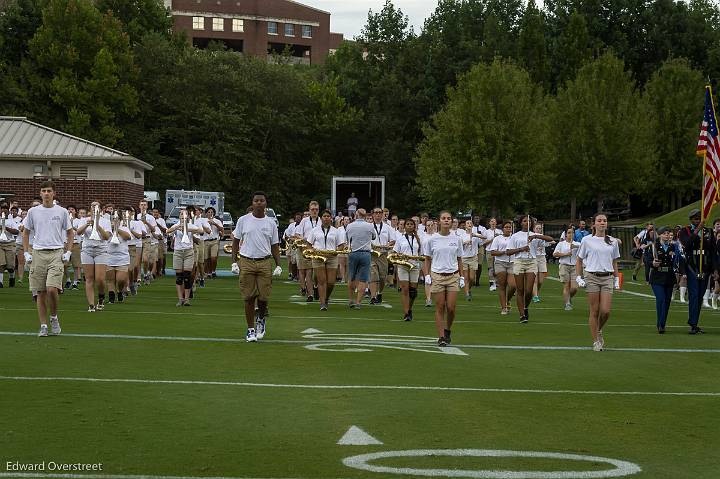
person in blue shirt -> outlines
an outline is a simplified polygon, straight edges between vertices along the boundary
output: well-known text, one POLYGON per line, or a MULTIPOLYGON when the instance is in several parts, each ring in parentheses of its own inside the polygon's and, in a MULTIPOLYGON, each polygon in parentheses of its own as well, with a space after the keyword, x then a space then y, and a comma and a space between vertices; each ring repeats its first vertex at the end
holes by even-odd
POLYGON ((592 233, 586 229, 586 223, 584 220, 580 220, 578 228, 575 231, 574 235, 573 240, 577 242, 581 242, 584 237, 589 235, 592 233))

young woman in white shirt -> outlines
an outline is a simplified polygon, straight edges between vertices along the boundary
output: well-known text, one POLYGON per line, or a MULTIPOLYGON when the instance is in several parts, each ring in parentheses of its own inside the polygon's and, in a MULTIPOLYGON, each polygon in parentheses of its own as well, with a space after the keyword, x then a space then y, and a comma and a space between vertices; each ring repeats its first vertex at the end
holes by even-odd
POLYGON ((566 312, 573 309, 572 300, 577 291, 577 285, 575 281, 575 266, 577 253, 580 243, 573 240, 574 236, 574 228, 570 227, 565 232, 564 239, 557 244, 552 255, 559 260, 559 276, 560 280, 563 284, 563 298, 566 312))
POLYGON ((593 351, 602 351, 604 347, 603 328, 608 320, 611 307, 613 289, 619 289, 618 267, 619 249, 619 244, 617 240, 607 235, 608 220, 606 214, 598 213, 594 219, 594 232, 592 236, 585 237, 581 243, 577 253, 576 268, 576 282, 579 287, 586 288, 589 308, 589 327, 593 342, 593 351))
POLYGON ((84 235, 81 250, 81 260, 84 273, 86 298, 88 303, 88 313, 103 310, 104 305, 106 285, 105 280, 108 260, 107 243, 111 235, 111 228, 110 221, 101 215, 96 225, 93 212, 96 207, 100 208, 100 203, 95 200, 91 205, 84 222, 80 223, 77 229, 77 235, 84 235), (97 230, 100 239, 91 239, 93 228, 97 230), (96 282, 98 291, 98 301, 96 306, 95 299, 95 286, 96 282))
POLYGON ((463 251, 461 238, 451 232, 452 218, 450 212, 444 211, 439 214, 439 232, 429 237, 424 250, 426 269, 431 274, 425 277, 426 284, 431 284, 433 297, 435 304, 435 322, 438 335, 438 346, 442 347, 448 345, 451 341, 451 329, 455 318, 456 302, 459 289, 464 287, 464 279, 460 275, 463 251))
POLYGON ((464 283, 464 291, 467 301, 472 301, 472 296, 471 289, 475 282, 476 273, 479 265, 478 260, 478 249, 484 239, 484 236, 476 232, 472 220, 468 220, 463 223, 464 228, 463 233, 463 252, 462 259, 464 283))
MULTIPOLYGON (((423 231, 417 230, 422 243, 423 252, 427 250, 427 242, 431 236, 437 232, 437 224, 431 219, 427 219, 423 231)), ((430 275, 430 272, 425 268, 425 264, 423 261, 422 270, 422 277, 418 280, 423 282, 425 295, 425 307, 430 307, 433 305, 432 300, 432 288, 430 283, 425 282, 424 278, 430 275)), ((422 225, 418 225, 419 228, 422 225)))
MULTIPOLYGON (((533 293, 532 302, 541 302, 540 293, 547 271, 546 247, 555 244, 555 240, 552 241, 542 241, 537 243, 536 255, 536 259, 538 267, 538 272, 533 288, 533 293)), ((534 232, 538 234, 543 234, 544 228, 542 223, 537 223, 534 227, 534 232)))
MULTIPOLYGON (((332 215, 329 210, 325 210, 321 216, 321 223, 319 227, 312 230, 308 239, 311 244, 313 249, 325 251, 335 251, 344 248, 346 242, 344 229, 338 229, 332 225, 332 215)), ((336 283, 337 271, 339 261, 337 255, 328 257, 326 261, 318 259, 312 259, 312 267, 316 277, 318 287, 320 306, 320 311, 327 311, 330 297, 336 283)))
POLYGON ((195 225, 192 220, 191 216, 194 211, 192 206, 189 206, 180 212, 180 220, 166 231, 173 239, 173 266, 176 276, 176 290, 178 298, 177 306, 190 306, 190 295, 192 291, 193 280, 192 275, 195 257, 194 250, 193 233, 199 233, 203 231, 202 227, 195 225))
POLYGON ((508 242, 511 236, 513 227, 511 221, 505 221, 503 224, 503 234, 499 236, 495 236, 490 244, 486 249, 489 254, 489 258, 493 258, 494 277, 496 278, 498 295, 501 308, 501 314, 505 315, 509 314, 511 300, 516 290, 515 281, 513 273, 513 265, 511 257, 506 252, 508 242))
POLYGON ((538 247, 544 241, 552 241, 551 237, 541 234, 531 233, 535 220, 528 215, 524 215, 518 220, 519 230, 510 237, 507 248, 507 254, 512 256, 516 288, 516 301, 520 315, 520 323, 527 323, 529 319, 529 308, 532 298, 533 287, 538 270, 536 255, 538 247))
MULTIPOLYGON (((492 217, 488 222, 488 226, 485 232, 486 237, 484 243, 485 251, 490 246, 495 238, 503 235, 503 230, 498 228, 498 222, 496 218, 492 217)), ((494 269, 494 265, 495 257, 486 253, 488 269, 489 291, 495 291, 497 288, 497 282, 494 269)))
POLYGON ((108 244, 108 263, 106 276, 106 280, 108 288, 108 295, 110 304, 115 303, 116 291, 118 303, 124 302, 124 292, 128 282, 130 259, 128 244, 133 237, 129 227, 124 225, 120 214, 116 213, 117 217, 114 215, 111 221, 113 230, 116 232, 118 242, 114 244, 112 236, 108 244))
MULTIPOLYGON (((401 292, 401 298, 403 306, 404 316, 404 321, 413 321, 412 307, 417 296, 417 288, 420 272, 420 261, 416 260, 408 261, 415 267, 411 268, 405 265, 396 264, 395 267, 401 292)), ((416 231, 416 225, 415 221, 411 219, 404 220, 404 232, 396 236, 396 242, 393 249, 394 252, 411 256, 418 256, 422 254, 422 243, 420 238, 416 231)))

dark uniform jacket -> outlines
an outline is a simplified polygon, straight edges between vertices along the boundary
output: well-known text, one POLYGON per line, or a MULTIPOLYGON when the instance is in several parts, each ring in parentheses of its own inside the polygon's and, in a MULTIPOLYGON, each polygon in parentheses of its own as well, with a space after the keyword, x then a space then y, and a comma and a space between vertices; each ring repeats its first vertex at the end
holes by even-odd
MULTIPOLYGON (((697 229, 693 230, 692 226, 687 226, 679 231, 679 239, 683 247, 685 260, 685 268, 697 273, 699 272, 700 250, 700 233, 697 229)), ((715 266, 716 241, 710 229, 703 227, 702 230, 703 237, 702 272, 709 274, 714 270, 715 266)))
POLYGON ((662 285, 674 285, 676 281, 676 273, 678 269, 680 255, 676 243, 672 242, 668 243, 666 251, 659 239, 655 243, 653 257, 653 246, 649 247, 648 250, 651 250, 650 277, 650 283, 662 285), (657 267, 653 266, 652 262, 655 257, 661 264, 657 267))

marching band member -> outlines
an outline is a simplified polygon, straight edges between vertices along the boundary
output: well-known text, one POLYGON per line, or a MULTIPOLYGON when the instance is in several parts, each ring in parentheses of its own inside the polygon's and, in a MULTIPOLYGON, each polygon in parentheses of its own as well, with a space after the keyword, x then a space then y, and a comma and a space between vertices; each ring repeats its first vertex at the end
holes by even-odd
POLYGON ((130 261, 128 243, 132 238, 129 226, 123 223, 123 218, 121 215, 114 213, 111 222, 112 234, 107 246, 108 261, 106 277, 106 281, 108 286, 108 299, 111 304, 115 303, 116 291, 118 303, 124 302, 124 293, 128 283, 128 276, 130 261))
POLYGON ((485 242, 487 239, 487 229, 482 225, 480 216, 474 215, 472 218, 472 234, 480 236, 476 237, 482 237, 482 241, 477 245, 477 266, 474 277, 474 286, 479 287, 480 279, 482 272, 482 268, 485 258, 485 242))
POLYGON ((30 289, 37 294, 37 307, 39 319, 41 325, 38 336, 43 337, 48 336, 47 313, 49 308, 50 316, 51 334, 58 335, 62 332, 57 314, 57 309, 59 298, 59 291, 62 287, 63 263, 70 260, 70 250, 73 240, 73 231, 67 210, 53 203, 55 192, 52 181, 44 181, 41 185, 42 204, 30 209, 25 220, 23 236, 24 255, 26 262, 31 265, 29 277, 30 289), (30 233, 34 233, 34 240, 33 249, 30 253, 30 233))
POLYGON ((177 307, 186 306, 190 306, 190 301, 193 283, 192 278, 192 272, 194 268, 195 259, 193 235, 202 231, 202 228, 196 225, 192 220, 192 216, 194 213, 194 208, 190 205, 181 211, 179 221, 167 230, 168 235, 171 235, 173 243, 173 267, 176 277, 176 290, 178 298, 177 307))
POLYGON ((11 207, 10 210, 14 220, 16 221, 18 231, 18 235, 16 235, 15 250, 16 262, 17 266, 16 271, 16 280, 18 285, 23 284, 25 264, 22 241, 23 241, 24 232, 24 227, 23 223, 27 213, 26 210, 18 213, 18 209, 11 207))
POLYGON ((600 213, 595 216, 594 223, 594 232, 592 236, 587 236, 582 239, 577 253, 576 268, 576 282, 579 287, 586 288, 589 308, 589 326, 593 342, 593 351, 602 351, 604 347, 604 340, 602 330, 609 318, 612 300, 613 289, 619 289, 618 267, 619 247, 617 240, 607 235, 607 218, 605 214, 600 213), (585 269, 585 277, 581 276, 585 269))
POLYGON ((448 211, 442 211, 439 216, 440 227, 439 232, 429 237, 426 244, 427 248, 424 252, 425 257, 426 269, 431 274, 425 277, 425 283, 431 285, 435 304, 435 321, 438 334, 438 346, 443 347, 451 342, 451 330, 455 317, 456 301, 459 287, 464 287, 464 279, 459 275, 462 268, 462 241, 460 237, 451 233, 452 217, 448 211))
POLYGON ((346 230, 346 235, 347 241, 351 248, 351 252, 348 257, 348 288, 349 304, 350 308, 359 308, 362 297, 367 286, 370 272, 371 262, 371 250, 372 240, 375 239, 376 234, 371 224, 365 221, 366 212, 363 208, 359 208, 355 214, 355 220, 347 225, 346 230))
POLYGON ((239 282, 244 301, 245 316, 248 328, 246 335, 246 342, 255 342, 259 339, 263 339, 266 334, 266 320, 267 306, 272 288, 272 277, 282 275, 282 269, 280 264, 279 237, 277 229, 273 220, 266 216, 267 197, 264 192, 258 191, 253 194, 252 205, 252 212, 240 217, 233 232, 232 258, 237 259, 239 250, 239 263, 232 263, 232 269, 233 273, 239 274, 239 282), (257 321, 255 319, 255 309, 256 301, 258 306, 257 321), (272 267, 273 258, 276 265, 274 271, 272 267))
MULTIPOLYGON (((426 218, 425 229, 423 232, 418 231, 418 233, 422 242, 422 250, 427 251, 428 246, 427 244, 429 240, 437 231, 437 223, 431 219, 426 218)), ((425 296, 425 307, 433 307, 432 296, 432 288, 431 284, 425 281, 425 277, 430 276, 430 272, 426 267, 426 263, 423 261, 423 268, 422 272, 425 296)))
MULTIPOLYGON (((348 279, 348 255, 344 253, 337 256, 339 262, 338 269, 339 283, 347 283, 348 279)), ((345 215, 340 222, 338 229, 342 229, 344 234, 346 235, 347 227, 351 222, 351 218, 345 215)))
POLYGON ((288 276, 288 280, 297 280, 298 276, 297 257, 294 249, 287 242, 293 238, 295 229, 300 223, 303 217, 302 213, 298 212, 294 214, 294 220, 290 222, 283 235, 286 247, 286 255, 288 262, 288 267, 289 271, 288 276))
POLYGON ((380 304, 382 301, 382 295, 385 285, 385 280, 388 273, 387 251, 395 245, 395 236, 394 231, 383 219, 384 212, 382 208, 377 207, 373 209, 372 218, 372 226, 375 232, 375 238, 372 242, 372 248, 381 254, 373 255, 370 274, 370 283, 369 287, 371 297, 370 304, 380 304))
MULTIPOLYGON (((532 302, 541 302, 540 291, 546 275, 547 275, 547 268, 546 247, 551 246, 556 243, 554 241, 538 241, 536 245, 536 257, 538 268, 538 272, 536 276, 532 294, 533 293, 532 302)), ((536 223, 533 231, 537 234, 543 234, 544 228, 542 223, 536 223)))
POLYGON ((137 295, 137 288, 140 283, 140 276, 142 267, 143 247, 144 238, 147 233, 147 226, 139 219, 135 209, 132 207, 128 207, 132 214, 129 228, 133 236, 128 245, 129 253, 131 261, 130 266, 130 283, 129 287, 131 295, 137 295))
MULTIPOLYGON (((144 199, 139 202, 139 212, 137 215, 137 219, 141 221, 145 227, 143 235, 141 260, 144 269, 144 273, 143 277, 145 284, 149 284, 152 279, 151 259, 153 256, 153 252, 151 248, 152 237, 154 233, 157 223, 154 217, 148 211, 148 202, 144 199)), ((140 283, 138 280, 138 286, 140 283)))
MULTIPOLYGON (((329 210, 325 210, 321 216, 321 223, 320 227, 313 229, 310 234, 309 240, 314 250, 331 251, 335 251, 343 248, 346 242, 344 229, 338 229, 332 225, 332 215, 329 210)), ((327 257, 326 261, 313 258, 312 263, 314 272, 317 279, 318 287, 320 298, 320 310, 326 312, 331 294, 334 288, 337 276, 338 260, 337 255, 327 257)))
POLYGON ((552 255, 559 260, 559 276, 560 280, 563 284, 563 293, 564 307, 565 311, 569 311, 573 309, 572 300, 577 291, 577 284, 574 276, 577 252, 581 242, 574 241, 574 228, 571 226, 566 230, 563 238, 556 246, 552 255))
POLYGON ((205 209, 205 214, 211 230, 205 242, 206 260, 206 274, 208 277, 215 278, 219 251, 219 240, 224 230, 222 222, 219 218, 216 217, 216 211, 212 206, 205 209))
POLYGON ((163 276, 165 273, 167 246, 167 225, 165 220, 162 216, 157 208, 153 208, 152 214, 156 221, 159 231, 157 255, 157 259, 154 270, 155 270, 158 276, 163 276))
POLYGON ((199 206, 195 206, 193 223, 200 228, 199 233, 194 234, 195 252, 195 267, 193 275, 193 282, 199 279, 198 283, 201 288, 204 288, 205 284, 205 262, 206 258, 205 241, 208 235, 211 231, 210 224, 207 218, 203 216, 203 211, 199 206))
MULTIPOLYGON (((297 260, 300 273, 301 288, 302 288, 301 294, 306 296, 307 302, 311 302, 315 299, 319 299, 319 292, 314 284, 313 278, 312 261, 303 257, 302 252, 305 248, 297 248, 298 254, 297 260)), ((309 242, 309 238, 311 233, 320 223, 318 202, 313 200, 309 204, 309 215, 302 220, 299 225, 295 228, 294 235, 295 239, 303 239, 309 242)))
POLYGON ((538 245, 543 241, 552 241, 551 237, 537 233, 531 234, 533 220, 527 215, 521 218, 519 222, 520 230, 512 235, 508 243, 507 251, 513 258, 513 271, 517 291, 516 298, 521 323, 527 323, 529 319, 529 313, 528 309, 532 299, 532 290, 538 270, 536 256, 538 245))
POLYGON ((483 234, 477 232, 478 230, 473 224, 473 220, 468 220, 464 222, 464 231, 458 230, 463 232, 463 254, 462 258, 463 270, 463 274, 465 285, 464 289, 466 300, 471 301, 472 297, 471 289, 476 280, 475 274, 478 269, 478 251, 485 238, 483 234))
POLYGON ((93 201, 90 208, 90 216, 86 217, 78 226, 77 233, 84 236, 81 249, 81 261, 84 273, 86 298, 88 303, 88 312, 100 311, 104 309, 105 292, 106 288, 105 280, 108 261, 107 242, 110 238, 111 226, 110 221, 103 216, 99 214, 100 202, 93 201), (96 306, 95 299, 95 286, 97 282, 98 300, 96 306))
MULTIPOLYGON (((486 240, 483 246, 487 249, 492 243, 495 238, 503 235, 503 230, 497 227, 497 219, 493 217, 488 221, 488 227, 485 232, 486 240)), ((494 268, 495 257, 491 255, 487 255, 489 287, 489 291, 495 291, 497 288, 497 283, 494 268)))
POLYGON ((3 202, 0 209, 1 220, 3 224, 3 230, 0 237, 0 288, 3 288, 3 271, 7 269, 9 278, 9 287, 14 287, 16 278, 15 275, 15 253, 16 235, 19 235, 18 223, 10 214, 9 204, 3 202))
POLYGON ((511 300, 516 291, 515 278, 513 272, 513 259, 507 252, 509 240, 512 234, 513 225, 511 221, 505 221, 503 224, 502 235, 495 236, 486 251, 491 255, 488 257, 493 259, 493 276, 497 284, 498 295, 501 307, 501 314, 505 315, 509 314, 511 300))
POLYGON ((81 224, 85 222, 87 215, 87 209, 83 207, 78 207, 76 213, 72 220, 72 224, 74 231, 74 238, 71 253, 71 258, 70 263, 73 268, 73 281, 70 286, 74 290, 78 290, 79 288, 78 284, 82 270, 82 261, 81 254, 83 235, 77 233, 77 230, 81 224))
MULTIPOLYGON (((412 321, 413 317, 412 308, 418 293, 417 287, 420 273, 420 262, 415 259, 410 259, 409 261, 413 268, 403 264, 396 264, 396 269, 401 290, 401 296, 403 307, 405 321, 412 321)), ((416 222, 409 218, 404 221, 404 232, 396 236, 396 240, 393 250, 396 253, 409 256, 422 256, 422 246, 420 238, 416 231, 416 222)))

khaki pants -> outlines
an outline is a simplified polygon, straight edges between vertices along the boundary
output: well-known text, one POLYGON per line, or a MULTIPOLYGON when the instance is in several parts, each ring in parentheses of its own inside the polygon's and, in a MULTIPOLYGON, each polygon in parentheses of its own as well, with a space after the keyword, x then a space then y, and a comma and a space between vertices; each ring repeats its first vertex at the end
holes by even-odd
POLYGON ((240 271, 239 278, 239 283, 242 296, 246 300, 250 300, 256 297, 260 301, 267 301, 270 296, 272 288, 272 266, 273 262, 272 258, 256 260, 240 257, 239 262, 240 271))
POLYGON ((15 242, 0 243, 0 273, 5 269, 15 269, 15 242))
POLYGON ((49 286, 61 290, 64 271, 64 267, 62 259, 63 249, 43 250, 34 250, 32 254, 33 258, 30 264, 29 285, 31 291, 46 291, 49 286))

